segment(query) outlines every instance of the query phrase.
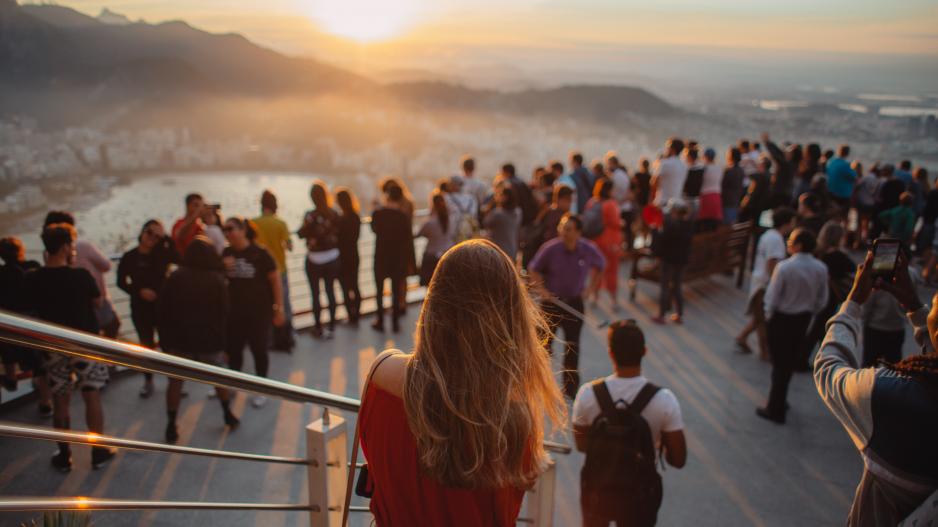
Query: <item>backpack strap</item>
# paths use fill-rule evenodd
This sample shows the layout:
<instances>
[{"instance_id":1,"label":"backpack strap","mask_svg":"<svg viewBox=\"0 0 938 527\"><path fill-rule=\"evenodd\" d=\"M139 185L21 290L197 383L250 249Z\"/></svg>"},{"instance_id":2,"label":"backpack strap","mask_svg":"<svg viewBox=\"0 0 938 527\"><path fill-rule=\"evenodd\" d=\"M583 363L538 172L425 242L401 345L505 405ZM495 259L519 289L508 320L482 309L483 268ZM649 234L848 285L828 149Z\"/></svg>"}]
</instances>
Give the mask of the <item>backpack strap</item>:
<instances>
[{"instance_id":1,"label":"backpack strap","mask_svg":"<svg viewBox=\"0 0 938 527\"><path fill-rule=\"evenodd\" d=\"M616 407L606 384L601 378L592 383L592 388L598 404L603 415L614 416L616 413Z\"/></svg>"},{"instance_id":2,"label":"backpack strap","mask_svg":"<svg viewBox=\"0 0 938 527\"><path fill-rule=\"evenodd\" d=\"M661 388L648 381L642 388L629 406L630 409L639 414L642 412L647 405L660 389Z\"/></svg>"}]
</instances>

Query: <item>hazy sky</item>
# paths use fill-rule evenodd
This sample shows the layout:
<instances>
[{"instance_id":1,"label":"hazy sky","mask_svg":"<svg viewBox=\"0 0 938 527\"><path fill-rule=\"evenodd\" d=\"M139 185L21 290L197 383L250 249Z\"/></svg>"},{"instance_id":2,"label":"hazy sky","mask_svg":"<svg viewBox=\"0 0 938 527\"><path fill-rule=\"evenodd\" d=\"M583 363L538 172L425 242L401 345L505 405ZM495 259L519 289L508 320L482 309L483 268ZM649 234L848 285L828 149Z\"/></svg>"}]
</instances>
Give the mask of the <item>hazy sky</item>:
<instances>
[{"instance_id":1,"label":"hazy sky","mask_svg":"<svg viewBox=\"0 0 938 527\"><path fill-rule=\"evenodd\" d=\"M620 45L700 46L741 49L813 50L834 52L923 54L938 55L938 0L671 0L639 1L629 0L267 0L160 0L71 0L62 3L94 15L103 7L152 22L179 18L211 31L236 31L284 51L310 53L341 46L341 39L329 38L328 33L357 37L356 48L374 51L411 46L460 47L526 47L559 48Z\"/></svg>"}]
</instances>

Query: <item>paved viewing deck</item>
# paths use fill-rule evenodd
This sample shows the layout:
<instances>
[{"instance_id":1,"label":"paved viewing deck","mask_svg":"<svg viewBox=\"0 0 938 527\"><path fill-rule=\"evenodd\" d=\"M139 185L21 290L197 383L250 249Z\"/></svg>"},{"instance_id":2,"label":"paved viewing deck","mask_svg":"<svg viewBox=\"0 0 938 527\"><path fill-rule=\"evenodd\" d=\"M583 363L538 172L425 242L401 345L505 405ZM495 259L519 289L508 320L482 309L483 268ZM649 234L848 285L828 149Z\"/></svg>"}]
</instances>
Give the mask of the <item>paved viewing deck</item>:
<instances>
[{"instance_id":1,"label":"paved viewing deck","mask_svg":"<svg viewBox=\"0 0 938 527\"><path fill-rule=\"evenodd\" d=\"M658 326L649 321L657 300L657 285L641 282L636 303L626 303L617 318L635 318L645 331L649 351L644 361L647 378L674 391L682 406L689 451L687 466L682 470L669 468L663 472L665 496L658 524L709 526L752 525L830 525L843 523L863 467L848 436L819 399L809 374L796 374L790 388L788 424L782 427L760 419L753 412L767 395L770 366L763 360L736 353L731 340L744 322L745 290L737 290L730 278L721 276L686 285L686 324ZM150 500L306 502L306 473L299 467L122 450L102 471L91 471L88 447L74 447L74 471L64 476L48 466L54 444L0 437L0 496L87 496ZM219 404L206 396L210 388L190 383L179 416L180 444L286 456L304 455L304 426L318 416L322 409L271 399L264 408L253 408L242 393L233 405L242 422L235 432L224 432ZM317 341L301 331L293 354L272 352L271 378L358 398L362 380L375 356L389 346L410 351L419 304L410 306L400 335L374 333L367 317L359 328L340 325L333 341ZM164 397L166 379L157 379L157 393L148 400L139 399L140 375L132 373L115 379L104 391L107 435L162 442L166 420ZM99 527L122 525L163 526L236 525L299 526L307 524L306 513L203 511L162 511L158 512L95 512L94 524ZM554 512L556 526L579 526L579 472L584 460L580 453L557 455L558 479ZM610 373L605 345L605 332L594 327L584 329L581 368L584 381ZM52 425L37 415L34 403L11 405L0 410L0 419L33 424ZM15 525L39 515L0 513L0 525ZM84 430L81 397L73 397L72 424ZM353 525L370 525L370 515L353 513ZM613 318L603 307L591 310L591 318ZM572 444L569 433L554 437ZM559 353L554 353L554 365L559 370Z\"/></svg>"}]
</instances>

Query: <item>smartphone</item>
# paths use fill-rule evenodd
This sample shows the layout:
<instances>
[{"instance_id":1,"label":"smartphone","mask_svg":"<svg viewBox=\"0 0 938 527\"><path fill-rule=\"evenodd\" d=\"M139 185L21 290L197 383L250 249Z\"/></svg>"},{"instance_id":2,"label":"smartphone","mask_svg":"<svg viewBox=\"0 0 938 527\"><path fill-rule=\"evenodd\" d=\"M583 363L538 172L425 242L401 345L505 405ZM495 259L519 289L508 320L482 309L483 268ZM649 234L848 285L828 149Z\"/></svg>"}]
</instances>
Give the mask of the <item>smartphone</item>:
<instances>
[{"instance_id":1,"label":"smartphone","mask_svg":"<svg viewBox=\"0 0 938 527\"><path fill-rule=\"evenodd\" d=\"M873 241L873 261L872 268L874 277L879 277L890 280L894 277L899 255L901 250L901 243L898 239L886 238L880 238Z\"/></svg>"},{"instance_id":2,"label":"smartphone","mask_svg":"<svg viewBox=\"0 0 938 527\"><path fill-rule=\"evenodd\" d=\"M221 210L222 209L222 205L220 204L209 204L207 207L211 209L217 210Z\"/></svg>"}]
</instances>

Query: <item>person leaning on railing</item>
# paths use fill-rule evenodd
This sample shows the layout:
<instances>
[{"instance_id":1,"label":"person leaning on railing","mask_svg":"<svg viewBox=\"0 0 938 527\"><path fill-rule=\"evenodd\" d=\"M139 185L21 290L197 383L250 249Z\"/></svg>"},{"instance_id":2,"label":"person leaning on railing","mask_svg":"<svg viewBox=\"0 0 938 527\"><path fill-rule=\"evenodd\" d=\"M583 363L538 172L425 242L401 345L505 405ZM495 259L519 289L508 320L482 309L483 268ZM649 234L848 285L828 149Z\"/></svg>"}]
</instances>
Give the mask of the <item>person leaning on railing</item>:
<instances>
[{"instance_id":1,"label":"person leaning on railing","mask_svg":"<svg viewBox=\"0 0 938 527\"><path fill-rule=\"evenodd\" d=\"M938 514L935 504L938 490L938 354L935 350L938 339L938 294L933 300L930 312L919 300L909 275L907 261L901 256L894 281L874 280L871 266L873 253L868 253L865 262L858 267L853 287L840 310L828 323L827 335L815 359L814 370L815 383L823 400L844 426L864 460L864 469L847 522L849 526L896 525L914 512L935 520ZM874 287L892 293L907 313L914 330L914 338L924 352L894 363L882 363L876 367L859 368L862 305L868 300ZM931 525L931 522L919 521L917 525Z\"/></svg>"},{"instance_id":2,"label":"person leaning on railing","mask_svg":"<svg viewBox=\"0 0 938 527\"><path fill-rule=\"evenodd\" d=\"M465 526L493 525L508 526L516 523L525 489L533 485L549 461L543 446L545 414L556 428L565 421L565 407L539 337L548 331L544 319L528 294L513 263L491 241L473 240L459 244L444 254L430 283L417 326L414 353L387 350L377 358L370 382L366 385L360 416L361 446L368 460L368 477L374 489L370 507L378 525Z\"/></svg>"}]
</instances>

